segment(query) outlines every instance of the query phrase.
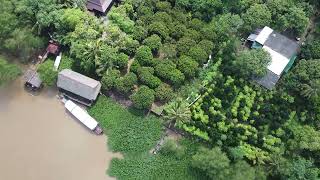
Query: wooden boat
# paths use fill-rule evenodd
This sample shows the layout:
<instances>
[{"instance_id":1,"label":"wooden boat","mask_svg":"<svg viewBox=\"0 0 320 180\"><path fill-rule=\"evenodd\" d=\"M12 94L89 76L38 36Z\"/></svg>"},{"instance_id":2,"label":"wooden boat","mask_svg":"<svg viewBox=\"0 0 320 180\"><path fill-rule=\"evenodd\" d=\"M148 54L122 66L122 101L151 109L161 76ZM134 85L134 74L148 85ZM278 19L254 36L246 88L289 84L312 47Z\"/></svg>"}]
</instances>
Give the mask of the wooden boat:
<instances>
[{"instance_id":1,"label":"wooden boat","mask_svg":"<svg viewBox=\"0 0 320 180\"><path fill-rule=\"evenodd\" d=\"M102 134L103 132L102 128L99 125L97 121L88 114L85 110L81 108L73 102L70 100L64 100L65 104L65 108L75 117L83 124L88 128L94 132L98 135Z\"/></svg>"}]
</instances>

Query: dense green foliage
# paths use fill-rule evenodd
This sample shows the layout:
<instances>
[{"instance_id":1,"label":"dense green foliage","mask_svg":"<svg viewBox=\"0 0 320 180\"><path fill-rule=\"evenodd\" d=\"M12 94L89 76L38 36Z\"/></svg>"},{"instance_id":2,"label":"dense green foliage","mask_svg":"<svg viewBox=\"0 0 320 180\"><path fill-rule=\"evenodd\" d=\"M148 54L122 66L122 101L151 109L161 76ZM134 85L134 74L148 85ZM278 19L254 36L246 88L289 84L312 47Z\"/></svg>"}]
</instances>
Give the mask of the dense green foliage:
<instances>
[{"instance_id":1,"label":"dense green foliage","mask_svg":"<svg viewBox=\"0 0 320 180\"><path fill-rule=\"evenodd\" d=\"M144 152L150 149L154 146L156 141L159 139L162 132L161 123L158 118L151 117L145 118L142 116L133 114L112 100L103 96L100 96L94 107L89 110L89 113L101 124L105 131L108 137L109 141L109 147L114 151L118 151L124 153L124 154Z\"/></svg>"},{"instance_id":2,"label":"dense green foliage","mask_svg":"<svg viewBox=\"0 0 320 180\"><path fill-rule=\"evenodd\" d=\"M262 49L252 49L254 50L249 50L241 51L234 62L233 69L238 71L240 76L250 79L251 78L263 77L267 72L267 66L271 63L271 59L270 54L266 51Z\"/></svg>"},{"instance_id":3,"label":"dense green foliage","mask_svg":"<svg viewBox=\"0 0 320 180\"><path fill-rule=\"evenodd\" d=\"M130 98L138 109L149 108L154 99L164 102L172 100L165 109L165 119L207 146L207 148L193 149L186 145L165 144L159 154L154 156L147 153L161 136L161 123L158 118L138 116L136 110L129 111L102 96L90 112L102 125L106 131L112 149L126 154L124 160L113 160L110 173L122 179L266 179L319 179L319 149L320 105L319 92L320 86L319 67L319 25L315 24L315 31L307 31L308 21L319 9L319 0L168 0L122 1L115 4L108 13L108 22L85 11L85 1L38 0L35 4L34 0L0 0L0 33L1 49L24 60L32 59L44 46L43 39L48 39L48 34L62 45L68 59L60 68L72 68L84 74L102 80L103 90L112 90ZM252 83L251 78L264 76L270 57L262 50L244 50L240 40L257 29L267 25L291 37L299 37L307 32L314 33L311 41L303 45L301 57L305 59L296 62L290 73L284 75L275 89L268 91ZM57 72L53 71L53 61L47 61L38 68L44 82L49 85L54 84ZM7 80L17 75L18 70L3 62L0 72L10 72L0 77ZM172 99L179 95L186 99Z\"/></svg>"},{"instance_id":4,"label":"dense green foliage","mask_svg":"<svg viewBox=\"0 0 320 180\"><path fill-rule=\"evenodd\" d=\"M50 60L47 60L39 66L38 70L37 70L40 75L40 77L44 85L48 86L52 86L55 85L58 76L58 72L54 70L54 61Z\"/></svg>"},{"instance_id":5,"label":"dense green foliage","mask_svg":"<svg viewBox=\"0 0 320 180\"><path fill-rule=\"evenodd\" d=\"M137 92L136 92L130 96L131 101L132 100L134 107L138 108L139 109L149 109L154 101L155 97L154 96L154 91L146 86L140 86Z\"/></svg>"},{"instance_id":6,"label":"dense green foliage","mask_svg":"<svg viewBox=\"0 0 320 180\"><path fill-rule=\"evenodd\" d=\"M16 65L10 64L1 56L0 57L0 85L1 85L8 82L13 80L18 76L21 74L21 70Z\"/></svg>"}]
</instances>

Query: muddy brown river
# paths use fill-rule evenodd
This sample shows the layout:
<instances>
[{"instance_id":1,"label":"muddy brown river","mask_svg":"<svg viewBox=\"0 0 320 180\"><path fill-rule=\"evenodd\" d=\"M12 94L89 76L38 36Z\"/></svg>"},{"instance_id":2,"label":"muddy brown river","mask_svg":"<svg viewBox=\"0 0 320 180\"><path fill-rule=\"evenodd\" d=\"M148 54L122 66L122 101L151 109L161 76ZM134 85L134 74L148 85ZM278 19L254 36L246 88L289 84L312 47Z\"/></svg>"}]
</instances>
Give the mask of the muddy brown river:
<instances>
[{"instance_id":1,"label":"muddy brown river","mask_svg":"<svg viewBox=\"0 0 320 180\"><path fill-rule=\"evenodd\" d=\"M44 90L37 96L33 96L27 93L23 88L23 83L21 79L15 80L15 82L0 88L0 180L100 180L113 179L106 175L106 170L112 157L117 156L107 150L106 140L106 136L98 136L93 134L74 119L65 110L63 105L56 97L56 90Z\"/></svg>"}]
</instances>

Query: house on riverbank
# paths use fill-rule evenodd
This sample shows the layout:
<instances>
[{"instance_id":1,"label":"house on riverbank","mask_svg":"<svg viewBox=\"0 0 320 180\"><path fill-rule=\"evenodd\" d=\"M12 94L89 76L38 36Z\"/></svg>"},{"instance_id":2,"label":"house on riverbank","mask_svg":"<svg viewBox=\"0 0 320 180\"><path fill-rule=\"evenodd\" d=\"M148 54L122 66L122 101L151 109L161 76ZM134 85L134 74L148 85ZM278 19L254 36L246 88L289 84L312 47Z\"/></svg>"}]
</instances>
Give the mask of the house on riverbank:
<instances>
[{"instance_id":1,"label":"house on riverbank","mask_svg":"<svg viewBox=\"0 0 320 180\"><path fill-rule=\"evenodd\" d=\"M73 71L69 69L63 69L58 75L58 77L57 86L62 94L68 98L88 106L91 106L92 104L97 98L100 92L101 87L101 83L100 82L88 77Z\"/></svg>"},{"instance_id":2,"label":"house on riverbank","mask_svg":"<svg viewBox=\"0 0 320 180\"><path fill-rule=\"evenodd\" d=\"M106 9L110 9L111 5L112 7L113 0L88 0L87 3L87 9L92 11L95 10L99 12L104 13L108 10Z\"/></svg>"},{"instance_id":3,"label":"house on riverbank","mask_svg":"<svg viewBox=\"0 0 320 180\"><path fill-rule=\"evenodd\" d=\"M247 39L250 43L251 48L261 48L268 52L272 58L271 63L268 67L267 75L261 78L254 80L258 83L268 89L273 89L280 78L282 74L289 71L295 60L297 56L299 49L299 45L297 42L290 39L284 36L270 28L266 26L262 30L258 30L253 34L250 35Z\"/></svg>"}]
</instances>

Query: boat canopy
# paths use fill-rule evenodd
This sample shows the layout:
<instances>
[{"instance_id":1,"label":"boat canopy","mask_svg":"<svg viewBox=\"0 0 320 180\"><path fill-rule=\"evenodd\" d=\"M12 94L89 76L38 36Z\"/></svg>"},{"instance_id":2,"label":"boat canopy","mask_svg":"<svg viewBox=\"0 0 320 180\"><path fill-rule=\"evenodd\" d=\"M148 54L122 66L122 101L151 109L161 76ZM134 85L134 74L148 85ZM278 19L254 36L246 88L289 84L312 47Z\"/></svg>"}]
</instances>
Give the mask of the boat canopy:
<instances>
[{"instance_id":1,"label":"boat canopy","mask_svg":"<svg viewBox=\"0 0 320 180\"><path fill-rule=\"evenodd\" d=\"M97 127L98 123L96 120L91 117L88 113L73 102L71 100L67 100L65 104L65 108L71 112L69 113L71 113L81 122L91 130L93 130Z\"/></svg>"}]
</instances>

